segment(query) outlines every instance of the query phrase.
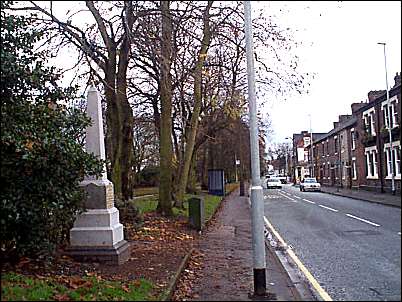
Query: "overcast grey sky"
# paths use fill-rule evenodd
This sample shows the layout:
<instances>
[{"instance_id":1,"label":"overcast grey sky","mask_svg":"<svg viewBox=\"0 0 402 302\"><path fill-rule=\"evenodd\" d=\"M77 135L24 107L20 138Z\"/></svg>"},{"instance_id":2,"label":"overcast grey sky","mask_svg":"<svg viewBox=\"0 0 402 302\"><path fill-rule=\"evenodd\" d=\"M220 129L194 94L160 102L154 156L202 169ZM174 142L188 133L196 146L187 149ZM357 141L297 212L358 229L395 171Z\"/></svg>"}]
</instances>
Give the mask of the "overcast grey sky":
<instances>
[{"instance_id":1,"label":"overcast grey sky","mask_svg":"<svg viewBox=\"0 0 402 302\"><path fill-rule=\"evenodd\" d=\"M283 142L285 137L304 130L309 130L309 112L312 116L312 132L326 132L332 129L333 122L337 121L338 115L351 113L350 104L367 100L367 93L371 90L378 90L385 89L385 73L383 49L377 42L387 42L386 48L389 86L393 86L395 73L401 71L401 1L387 2L383 1L373 2L360 1L356 2L310 2L252 1L253 9L262 8L269 14L274 14L281 25L288 26L297 31L294 35L295 39L303 41L304 46L298 49L297 53L300 57L301 70L305 72L312 72L316 74L315 79L311 81L310 93L299 97L295 97L287 101L272 98L269 103L263 111L269 112L271 116L274 134L270 142Z\"/></svg>"},{"instance_id":2,"label":"overcast grey sky","mask_svg":"<svg viewBox=\"0 0 402 302\"><path fill-rule=\"evenodd\" d=\"M302 96L295 96L284 100L273 96L267 100L267 104L262 111L270 113L274 134L269 139L268 144L274 142L284 142L284 138L300 131L309 129L310 122L308 114L311 114L312 131L317 132L327 132L332 129L333 122L337 121L338 115L351 113L350 104L354 102L366 101L368 91L385 89L385 75L383 49L377 42L386 42L388 75L389 86L393 86L395 73L401 71L401 1L360 1L354 2L328 1L324 2L316 1L251 1L254 17L257 9L262 9L284 28L290 27L294 33L294 39L302 42L302 46L296 50L296 54L300 57L299 64L301 72L315 73L315 77L311 82L310 93ZM79 1L72 2L62 1L53 7L63 16L68 9L86 5ZM69 50L63 54L64 60L57 59L58 67L70 67L75 55ZM81 14L78 21L85 22ZM49 4L45 1L43 5Z\"/></svg>"}]
</instances>

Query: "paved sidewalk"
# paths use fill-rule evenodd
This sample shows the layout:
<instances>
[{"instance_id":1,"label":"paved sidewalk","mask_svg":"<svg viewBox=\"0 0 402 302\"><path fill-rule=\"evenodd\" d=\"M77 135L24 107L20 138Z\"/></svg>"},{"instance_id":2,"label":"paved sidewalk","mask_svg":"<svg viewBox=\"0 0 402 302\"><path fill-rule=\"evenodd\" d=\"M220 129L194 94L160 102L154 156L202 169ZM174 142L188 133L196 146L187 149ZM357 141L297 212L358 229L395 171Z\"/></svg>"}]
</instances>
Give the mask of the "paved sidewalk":
<instances>
[{"instance_id":1,"label":"paved sidewalk","mask_svg":"<svg viewBox=\"0 0 402 302\"><path fill-rule=\"evenodd\" d=\"M320 191L327 193L335 195L343 196L352 198L371 202L393 206L401 208L401 195L394 195L387 193L381 193L362 190L354 190L342 188L330 187L322 186Z\"/></svg>"},{"instance_id":2,"label":"paved sidewalk","mask_svg":"<svg viewBox=\"0 0 402 302\"><path fill-rule=\"evenodd\" d=\"M197 300L206 301L244 301L259 300L250 298L253 288L253 261L251 229L251 216L247 197L239 197L238 189L223 201L222 207L217 214L215 222L204 231L198 248L205 256L205 262L200 274L200 278L194 286L193 291L197 295ZM306 300L305 292L302 298L275 254L266 248L267 262L267 288L268 292L275 295L277 301L293 301ZM307 298L307 300L314 300L312 296Z\"/></svg>"}]
</instances>

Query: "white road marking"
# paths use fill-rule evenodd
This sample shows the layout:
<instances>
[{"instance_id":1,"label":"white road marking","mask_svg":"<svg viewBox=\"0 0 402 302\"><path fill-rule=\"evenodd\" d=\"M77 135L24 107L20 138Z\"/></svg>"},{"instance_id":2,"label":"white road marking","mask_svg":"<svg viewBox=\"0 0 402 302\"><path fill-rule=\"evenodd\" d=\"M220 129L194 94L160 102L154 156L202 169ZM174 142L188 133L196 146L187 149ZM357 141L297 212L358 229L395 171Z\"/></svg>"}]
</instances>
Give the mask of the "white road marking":
<instances>
[{"instance_id":1,"label":"white road marking","mask_svg":"<svg viewBox=\"0 0 402 302\"><path fill-rule=\"evenodd\" d=\"M278 193L287 198L293 202L298 202L293 199L284 194L283 194L280 192L278 192Z\"/></svg>"},{"instance_id":2,"label":"white road marking","mask_svg":"<svg viewBox=\"0 0 402 302\"><path fill-rule=\"evenodd\" d=\"M398 235L401 235L401 232L398 232Z\"/></svg>"},{"instance_id":3,"label":"white road marking","mask_svg":"<svg viewBox=\"0 0 402 302\"><path fill-rule=\"evenodd\" d=\"M338 210L328 207L322 205L318 205L321 207L335 212L338 212Z\"/></svg>"},{"instance_id":4,"label":"white road marking","mask_svg":"<svg viewBox=\"0 0 402 302\"><path fill-rule=\"evenodd\" d=\"M312 204L315 204L315 202L302 198L304 199L301 199Z\"/></svg>"},{"instance_id":5,"label":"white road marking","mask_svg":"<svg viewBox=\"0 0 402 302\"><path fill-rule=\"evenodd\" d=\"M295 195L291 195L294 197L298 199L303 199L300 197Z\"/></svg>"},{"instance_id":6,"label":"white road marking","mask_svg":"<svg viewBox=\"0 0 402 302\"><path fill-rule=\"evenodd\" d=\"M346 214L346 216L359 220L366 223L370 224L374 226L378 227L381 225L372 222L365 219L360 218L350 214Z\"/></svg>"},{"instance_id":7,"label":"white road marking","mask_svg":"<svg viewBox=\"0 0 402 302\"><path fill-rule=\"evenodd\" d=\"M287 248L285 251L287 252L290 257L295 263L297 266L307 279L311 285L316 291L319 295L323 301L333 301L332 299L326 291L322 288L318 282L298 258L291 248ZM284 247L289 246L275 229L265 216L264 217L264 221L266 225L271 232Z\"/></svg>"}]
</instances>

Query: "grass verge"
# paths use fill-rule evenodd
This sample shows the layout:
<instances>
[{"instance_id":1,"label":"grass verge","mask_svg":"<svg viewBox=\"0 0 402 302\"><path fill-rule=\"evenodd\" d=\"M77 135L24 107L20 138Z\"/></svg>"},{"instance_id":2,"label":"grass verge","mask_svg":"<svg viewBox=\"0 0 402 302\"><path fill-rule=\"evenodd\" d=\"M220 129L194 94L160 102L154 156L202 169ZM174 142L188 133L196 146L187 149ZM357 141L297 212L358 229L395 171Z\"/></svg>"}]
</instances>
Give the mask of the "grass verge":
<instances>
[{"instance_id":1,"label":"grass verge","mask_svg":"<svg viewBox=\"0 0 402 302\"><path fill-rule=\"evenodd\" d=\"M133 202L139 209L142 214L156 211L158 200L157 196L146 196L142 198L136 198ZM205 214L205 220L208 221L214 213L220 202L223 198L222 196L210 195L204 193L200 196L204 196ZM173 208L173 212L174 216L181 216L188 217L188 200L194 197L198 197L201 195L197 195L185 194L185 201L182 209L177 208ZM228 195L239 187L239 182L233 183L226 184L225 190ZM142 188L143 192L152 192L153 190L156 192L158 188Z\"/></svg>"},{"instance_id":2,"label":"grass verge","mask_svg":"<svg viewBox=\"0 0 402 302\"><path fill-rule=\"evenodd\" d=\"M145 187L143 188L134 188L134 196L152 195L160 193L159 192L159 187Z\"/></svg>"},{"instance_id":3,"label":"grass verge","mask_svg":"<svg viewBox=\"0 0 402 302\"><path fill-rule=\"evenodd\" d=\"M128 282L102 280L99 276L73 277L69 277L65 276L57 278L49 277L33 277L10 272L2 274L1 287L1 301L45 301L54 300L67 301L71 300L76 301L145 301L155 299L149 295L153 287L152 283L144 279L140 279Z\"/></svg>"},{"instance_id":4,"label":"grass verge","mask_svg":"<svg viewBox=\"0 0 402 302\"><path fill-rule=\"evenodd\" d=\"M227 183L225 186L225 191L227 195L229 194L238 188L239 188L240 184L240 182L237 182L233 183Z\"/></svg>"}]
</instances>

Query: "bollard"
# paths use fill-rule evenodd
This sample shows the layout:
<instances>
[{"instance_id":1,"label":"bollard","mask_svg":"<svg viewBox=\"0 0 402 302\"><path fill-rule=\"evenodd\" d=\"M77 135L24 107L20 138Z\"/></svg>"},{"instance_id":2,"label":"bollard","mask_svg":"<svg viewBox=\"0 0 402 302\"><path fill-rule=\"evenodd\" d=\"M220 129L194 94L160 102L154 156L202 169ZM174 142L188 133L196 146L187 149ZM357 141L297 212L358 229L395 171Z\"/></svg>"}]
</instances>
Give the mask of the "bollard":
<instances>
[{"instance_id":1,"label":"bollard","mask_svg":"<svg viewBox=\"0 0 402 302\"><path fill-rule=\"evenodd\" d=\"M240 181L240 196L245 196L245 186L244 181Z\"/></svg>"},{"instance_id":2,"label":"bollard","mask_svg":"<svg viewBox=\"0 0 402 302\"><path fill-rule=\"evenodd\" d=\"M189 205L188 210L189 208L189 224L194 228L199 231L201 231L204 225L204 200L201 198L192 198L188 200Z\"/></svg>"}]
</instances>

